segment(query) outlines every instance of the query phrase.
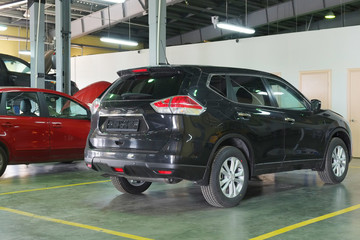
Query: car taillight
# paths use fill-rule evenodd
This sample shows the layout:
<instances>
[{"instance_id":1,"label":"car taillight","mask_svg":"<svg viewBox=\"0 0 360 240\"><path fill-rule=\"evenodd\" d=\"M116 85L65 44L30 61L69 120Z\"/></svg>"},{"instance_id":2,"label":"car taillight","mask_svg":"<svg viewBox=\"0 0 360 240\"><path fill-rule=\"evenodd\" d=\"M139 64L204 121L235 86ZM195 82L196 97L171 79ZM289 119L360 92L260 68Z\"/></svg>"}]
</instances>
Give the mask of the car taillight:
<instances>
[{"instance_id":1,"label":"car taillight","mask_svg":"<svg viewBox=\"0 0 360 240\"><path fill-rule=\"evenodd\" d=\"M172 174L173 171L167 170L158 170L158 172L157 170L158 174L164 175L168 175Z\"/></svg>"},{"instance_id":2,"label":"car taillight","mask_svg":"<svg viewBox=\"0 0 360 240\"><path fill-rule=\"evenodd\" d=\"M162 99L151 103L151 105L156 112L164 114L174 114L195 115L199 115L205 111L206 109L200 104L189 96L174 96L168 98Z\"/></svg>"},{"instance_id":3,"label":"car taillight","mask_svg":"<svg viewBox=\"0 0 360 240\"><path fill-rule=\"evenodd\" d=\"M122 168L113 168L113 170L117 172L124 173L124 169Z\"/></svg>"}]
</instances>

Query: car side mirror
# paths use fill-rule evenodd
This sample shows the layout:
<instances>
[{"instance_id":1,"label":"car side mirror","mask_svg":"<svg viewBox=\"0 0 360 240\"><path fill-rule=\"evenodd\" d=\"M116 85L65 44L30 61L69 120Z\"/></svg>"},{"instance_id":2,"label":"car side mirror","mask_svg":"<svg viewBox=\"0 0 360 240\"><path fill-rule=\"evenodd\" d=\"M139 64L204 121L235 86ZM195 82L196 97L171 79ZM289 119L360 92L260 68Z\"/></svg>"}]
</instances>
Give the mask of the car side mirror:
<instances>
[{"instance_id":1,"label":"car side mirror","mask_svg":"<svg viewBox=\"0 0 360 240\"><path fill-rule=\"evenodd\" d=\"M317 99L313 99L312 101L311 99L311 111L316 112L320 111L321 107L321 101Z\"/></svg>"}]
</instances>

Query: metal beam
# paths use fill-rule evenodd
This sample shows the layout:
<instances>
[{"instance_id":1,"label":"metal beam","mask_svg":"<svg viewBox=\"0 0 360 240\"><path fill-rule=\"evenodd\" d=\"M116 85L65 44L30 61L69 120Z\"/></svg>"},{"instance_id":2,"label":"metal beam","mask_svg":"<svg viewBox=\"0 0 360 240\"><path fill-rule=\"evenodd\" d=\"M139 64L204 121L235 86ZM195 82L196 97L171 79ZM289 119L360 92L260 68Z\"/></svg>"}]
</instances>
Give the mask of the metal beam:
<instances>
[{"instance_id":1,"label":"metal beam","mask_svg":"<svg viewBox=\"0 0 360 240\"><path fill-rule=\"evenodd\" d=\"M115 4L96 12L75 20L71 22L72 38L77 38L100 30L108 27L119 23L127 21L132 18L145 15L148 13L143 8L144 3L141 3L137 0L129 0L124 3ZM183 1L185 0L166 0L166 5L172 5ZM109 22L109 14L111 18Z\"/></svg>"},{"instance_id":2,"label":"metal beam","mask_svg":"<svg viewBox=\"0 0 360 240\"><path fill-rule=\"evenodd\" d=\"M45 31L44 17L45 19L44 12L44 1L41 0L37 2L35 1L29 6L30 14L30 41L31 59L30 57L31 63L31 77L30 86L37 88L45 88L45 74L44 51L44 43Z\"/></svg>"},{"instance_id":3,"label":"metal beam","mask_svg":"<svg viewBox=\"0 0 360 240\"><path fill-rule=\"evenodd\" d=\"M271 6L248 14L248 26L255 28L269 24L278 22L301 16L336 7L347 4L353 2L357 2L360 0L344 0L340 1L336 0L293 0ZM233 33L229 31L223 31L219 29L214 29L213 24L205 27L183 34L173 37L167 39L167 45L175 45L200 42L205 40L209 40ZM228 20L231 22L244 22L244 19L234 19ZM324 10L324 4L326 7Z\"/></svg>"},{"instance_id":4,"label":"metal beam","mask_svg":"<svg viewBox=\"0 0 360 240\"><path fill-rule=\"evenodd\" d=\"M70 74L70 37L71 33L70 24L70 1L56 0L56 46L56 90L62 92L69 94L71 93Z\"/></svg>"},{"instance_id":5,"label":"metal beam","mask_svg":"<svg viewBox=\"0 0 360 240\"><path fill-rule=\"evenodd\" d=\"M149 21L148 19L149 25L149 61L150 65L166 64L166 58L165 54L166 48L166 4L165 0L161 0L157 1L150 1L149 4Z\"/></svg>"}]
</instances>

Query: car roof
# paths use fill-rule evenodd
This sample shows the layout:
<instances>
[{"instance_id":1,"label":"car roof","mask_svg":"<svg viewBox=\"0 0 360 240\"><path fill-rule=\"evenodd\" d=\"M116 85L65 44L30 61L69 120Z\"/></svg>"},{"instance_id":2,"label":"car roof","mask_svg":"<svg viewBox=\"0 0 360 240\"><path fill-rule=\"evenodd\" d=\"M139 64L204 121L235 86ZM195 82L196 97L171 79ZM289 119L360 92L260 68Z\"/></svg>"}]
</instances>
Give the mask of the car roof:
<instances>
[{"instance_id":1,"label":"car roof","mask_svg":"<svg viewBox=\"0 0 360 240\"><path fill-rule=\"evenodd\" d=\"M1 86L0 89L0 93L5 92L19 92L17 91L26 92L37 92L50 93L60 95L71 99L79 103L80 103L88 108L88 105L81 101L65 93L60 92L48 89L35 88L25 87L14 87L8 86L10 87L5 87Z\"/></svg>"},{"instance_id":2,"label":"car roof","mask_svg":"<svg viewBox=\"0 0 360 240\"><path fill-rule=\"evenodd\" d=\"M218 73L219 74L233 73L244 74L257 75L274 78L281 79L280 77L275 75L271 73L266 72L257 70L243 68L231 67L220 66L202 65L159 65L155 66L149 66L137 68L122 70L118 71L118 75L120 76L130 74L133 70L142 69L150 69L155 71L157 70L162 71L160 70L181 69L195 69L199 70L204 73L214 74ZM141 71L138 73L141 74Z\"/></svg>"}]
</instances>

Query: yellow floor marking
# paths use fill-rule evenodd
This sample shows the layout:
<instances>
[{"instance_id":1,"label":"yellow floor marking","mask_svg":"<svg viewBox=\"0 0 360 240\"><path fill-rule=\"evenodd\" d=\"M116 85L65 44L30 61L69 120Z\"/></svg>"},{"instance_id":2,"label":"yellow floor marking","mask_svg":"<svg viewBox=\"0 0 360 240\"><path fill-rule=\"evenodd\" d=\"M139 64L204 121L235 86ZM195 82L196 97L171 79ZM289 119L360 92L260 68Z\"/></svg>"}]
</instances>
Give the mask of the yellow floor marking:
<instances>
[{"instance_id":1,"label":"yellow floor marking","mask_svg":"<svg viewBox=\"0 0 360 240\"><path fill-rule=\"evenodd\" d=\"M0 196L4 195L8 195L22 193L38 191L48 190L61 188L70 187L86 185L92 184L101 183L109 182L111 180L102 180L104 181L99 181L89 182L73 184L65 185L50 187L34 189L23 190L19 191L9 192L4 193L0 193Z\"/></svg>"},{"instance_id":2,"label":"yellow floor marking","mask_svg":"<svg viewBox=\"0 0 360 240\"><path fill-rule=\"evenodd\" d=\"M347 208L331 213L315 218L292 225L274 231L257 237L250 239L251 240L261 240L270 238L287 232L304 226L318 222L324 220L343 214L349 212L359 209L360 209L360 204Z\"/></svg>"},{"instance_id":3,"label":"yellow floor marking","mask_svg":"<svg viewBox=\"0 0 360 240\"><path fill-rule=\"evenodd\" d=\"M360 168L359 166L350 166L350 168Z\"/></svg>"},{"instance_id":4,"label":"yellow floor marking","mask_svg":"<svg viewBox=\"0 0 360 240\"><path fill-rule=\"evenodd\" d=\"M12 213L29 217L37 219L39 219L51 222L58 223L75 227L83 228L86 229L109 234L126 238L130 239L139 240L151 240L153 239L146 238L139 236L134 235L115 231L97 227L92 226L73 222L67 221L62 220L34 214L17 210L3 207L0 207L0 211L4 211Z\"/></svg>"}]
</instances>

